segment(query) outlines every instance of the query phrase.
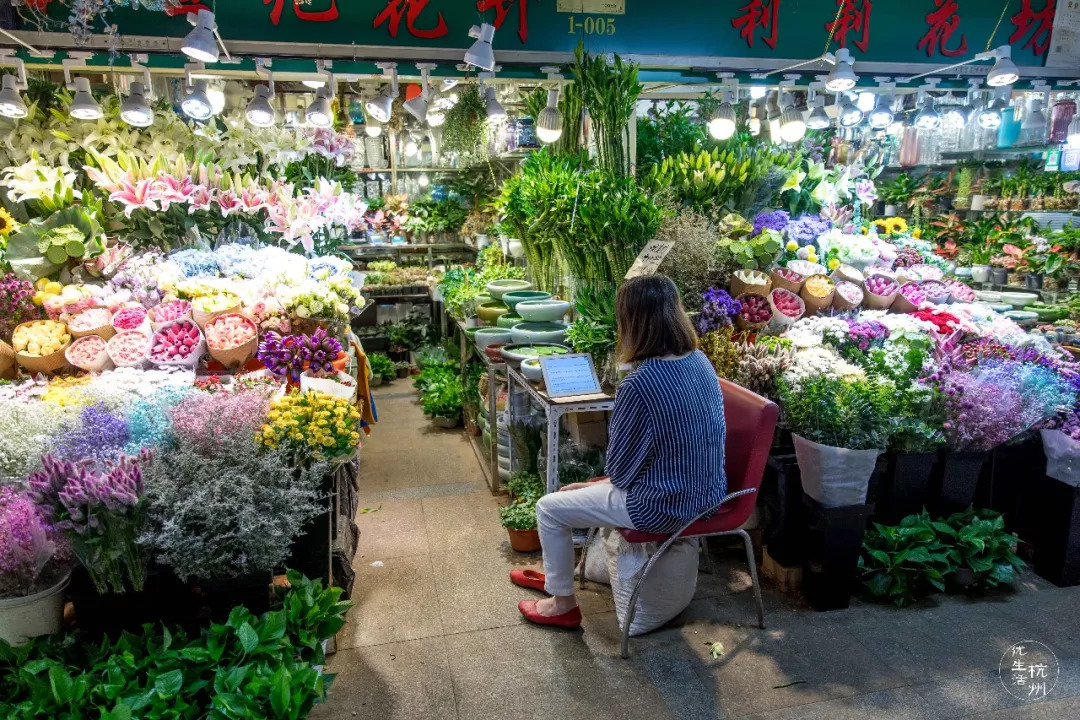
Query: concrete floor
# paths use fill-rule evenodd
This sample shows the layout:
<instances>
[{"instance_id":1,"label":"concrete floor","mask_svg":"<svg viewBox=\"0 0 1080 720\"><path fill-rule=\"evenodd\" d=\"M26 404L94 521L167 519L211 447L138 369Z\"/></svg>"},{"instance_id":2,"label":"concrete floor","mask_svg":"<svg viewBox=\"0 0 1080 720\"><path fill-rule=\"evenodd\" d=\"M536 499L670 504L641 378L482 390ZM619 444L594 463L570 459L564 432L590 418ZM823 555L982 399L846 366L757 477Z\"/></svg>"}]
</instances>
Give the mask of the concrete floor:
<instances>
[{"instance_id":1,"label":"concrete floor","mask_svg":"<svg viewBox=\"0 0 1080 720\"><path fill-rule=\"evenodd\" d=\"M363 450L361 465L361 509L358 521L362 532L353 607L328 670L337 673L327 704L316 707L314 719L445 720L587 718L625 720L749 718L796 719L1080 718L1080 588L1057 589L1028 572L1015 592L977 600L939 595L920 607L902 610L856 602L847 610L819 614L765 584L766 630L756 629L748 575L735 552L721 550L717 575L702 575L692 605L668 627L631 641L631 659L619 658L619 635L609 589L593 586L580 597L586 618L582 632L559 631L526 625L515 607L520 599L538 595L511 585L507 576L512 567L539 567L539 557L513 553L496 515L500 500L489 493L464 432L434 429L425 419L407 382L400 381L376 391L380 422ZM1006 692L997 668L1009 646L1030 639L1049 645L1060 663L1060 677L1046 700L1027 704ZM723 643L724 655L714 659L708 650L713 642Z\"/></svg>"}]
</instances>

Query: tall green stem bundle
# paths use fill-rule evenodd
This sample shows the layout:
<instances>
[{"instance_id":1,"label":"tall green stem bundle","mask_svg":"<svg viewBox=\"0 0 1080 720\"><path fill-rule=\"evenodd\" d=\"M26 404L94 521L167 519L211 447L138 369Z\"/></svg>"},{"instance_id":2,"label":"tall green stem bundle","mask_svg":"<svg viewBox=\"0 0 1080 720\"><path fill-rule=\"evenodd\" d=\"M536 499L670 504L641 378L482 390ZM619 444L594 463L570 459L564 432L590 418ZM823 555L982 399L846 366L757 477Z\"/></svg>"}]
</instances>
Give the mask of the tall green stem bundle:
<instances>
[{"instance_id":1,"label":"tall green stem bundle","mask_svg":"<svg viewBox=\"0 0 1080 720\"><path fill-rule=\"evenodd\" d=\"M638 70L636 65L624 62L615 54L613 63L609 65L603 56L593 56L584 52L583 47L580 43L575 52L575 62L572 69L577 84L580 89L583 105L588 112L595 132L599 164L614 176L624 177L630 174L630 169L626 149L629 143L628 127L630 119L635 114L635 105L643 87L638 81Z\"/></svg>"}]
</instances>

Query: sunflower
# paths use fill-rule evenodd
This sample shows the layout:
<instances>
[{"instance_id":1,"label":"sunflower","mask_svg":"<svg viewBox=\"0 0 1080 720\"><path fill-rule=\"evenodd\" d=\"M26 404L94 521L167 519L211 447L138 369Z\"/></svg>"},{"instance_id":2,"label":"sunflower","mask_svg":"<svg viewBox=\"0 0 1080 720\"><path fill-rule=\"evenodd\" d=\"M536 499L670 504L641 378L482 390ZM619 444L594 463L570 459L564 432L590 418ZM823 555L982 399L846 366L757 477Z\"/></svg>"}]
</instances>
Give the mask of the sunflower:
<instances>
[{"instance_id":1,"label":"sunflower","mask_svg":"<svg viewBox=\"0 0 1080 720\"><path fill-rule=\"evenodd\" d=\"M881 233L887 234L891 232L890 228L891 226L887 220L875 219L872 224L880 229Z\"/></svg>"},{"instance_id":2,"label":"sunflower","mask_svg":"<svg viewBox=\"0 0 1080 720\"><path fill-rule=\"evenodd\" d=\"M908 225L903 217L892 217L887 220L890 234L901 234L908 231Z\"/></svg>"},{"instance_id":3,"label":"sunflower","mask_svg":"<svg viewBox=\"0 0 1080 720\"><path fill-rule=\"evenodd\" d=\"M4 208L0 206L0 235L5 236L9 235L15 228L16 223L8 211Z\"/></svg>"}]
</instances>

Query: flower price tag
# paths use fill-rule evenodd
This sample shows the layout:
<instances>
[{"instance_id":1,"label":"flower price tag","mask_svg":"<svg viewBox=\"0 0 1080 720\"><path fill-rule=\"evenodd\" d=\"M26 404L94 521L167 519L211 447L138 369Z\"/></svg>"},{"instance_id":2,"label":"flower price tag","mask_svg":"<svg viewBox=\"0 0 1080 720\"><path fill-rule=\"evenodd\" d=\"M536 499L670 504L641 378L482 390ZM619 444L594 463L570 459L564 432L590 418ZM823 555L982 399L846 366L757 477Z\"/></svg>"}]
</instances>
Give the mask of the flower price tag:
<instances>
[{"instance_id":1,"label":"flower price tag","mask_svg":"<svg viewBox=\"0 0 1080 720\"><path fill-rule=\"evenodd\" d=\"M671 241L650 240L639 254L625 276L626 279L655 273L675 243Z\"/></svg>"}]
</instances>

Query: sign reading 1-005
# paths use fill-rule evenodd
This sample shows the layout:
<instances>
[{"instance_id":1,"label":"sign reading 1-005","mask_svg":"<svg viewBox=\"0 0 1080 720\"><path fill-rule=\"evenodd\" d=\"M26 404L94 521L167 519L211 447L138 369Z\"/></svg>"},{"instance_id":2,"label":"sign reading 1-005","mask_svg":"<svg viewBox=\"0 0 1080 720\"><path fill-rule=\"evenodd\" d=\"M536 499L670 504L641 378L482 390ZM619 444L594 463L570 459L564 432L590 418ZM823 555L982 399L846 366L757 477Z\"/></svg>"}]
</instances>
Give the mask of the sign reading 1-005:
<instances>
[{"instance_id":1,"label":"sign reading 1-005","mask_svg":"<svg viewBox=\"0 0 1080 720\"><path fill-rule=\"evenodd\" d=\"M575 34L582 33L590 35L616 35L615 17L597 17L587 16L583 19L576 16L571 16L568 18L569 24L568 34Z\"/></svg>"}]
</instances>

